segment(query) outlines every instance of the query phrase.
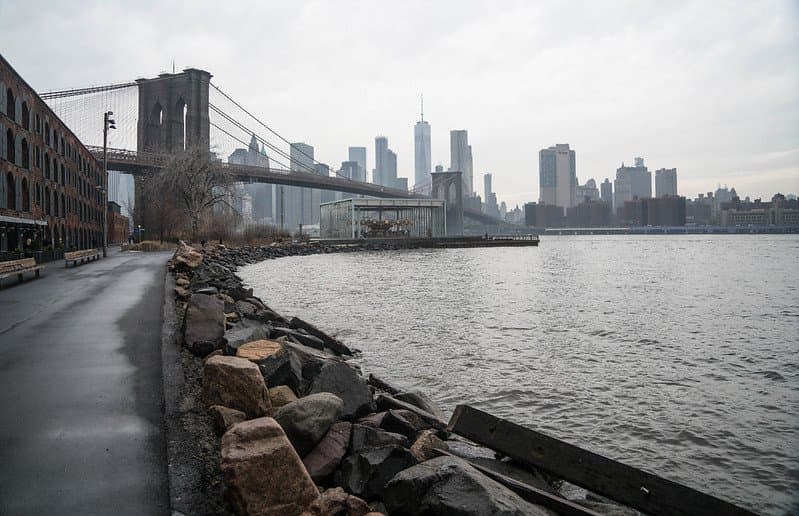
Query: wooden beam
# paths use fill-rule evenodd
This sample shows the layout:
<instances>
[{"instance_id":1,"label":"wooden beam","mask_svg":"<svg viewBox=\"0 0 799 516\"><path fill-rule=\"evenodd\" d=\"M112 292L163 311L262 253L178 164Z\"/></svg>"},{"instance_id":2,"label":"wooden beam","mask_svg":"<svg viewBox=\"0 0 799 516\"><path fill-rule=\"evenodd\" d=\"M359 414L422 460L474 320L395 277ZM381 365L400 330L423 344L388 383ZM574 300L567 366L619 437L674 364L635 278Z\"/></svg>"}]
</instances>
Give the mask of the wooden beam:
<instances>
[{"instance_id":1,"label":"wooden beam","mask_svg":"<svg viewBox=\"0 0 799 516\"><path fill-rule=\"evenodd\" d=\"M570 482L624 504L655 516L672 516L722 514L727 515L754 515L750 511L723 500L602 456L530 429L496 417L466 405L457 405L448 426L449 431L499 452L523 464L541 469Z\"/></svg>"}]
</instances>

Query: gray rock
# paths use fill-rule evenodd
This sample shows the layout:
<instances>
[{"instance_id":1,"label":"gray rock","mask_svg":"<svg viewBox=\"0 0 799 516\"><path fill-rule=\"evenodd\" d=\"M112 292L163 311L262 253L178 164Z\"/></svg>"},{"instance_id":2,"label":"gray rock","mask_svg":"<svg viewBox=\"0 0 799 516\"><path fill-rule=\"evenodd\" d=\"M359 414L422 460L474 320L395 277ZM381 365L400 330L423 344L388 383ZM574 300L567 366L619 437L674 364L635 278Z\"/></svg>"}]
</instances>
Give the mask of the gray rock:
<instances>
[{"instance_id":1,"label":"gray rock","mask_svg":"<svg viewBox=\"0 0 799 516\"><path fill-rule=\"evenodd\" d=\"M416 439L417 435L422 431L432 427L413 412L404 410L388 410L380 423L380 428L392 432L404 435L412 442Z\"/></svg>"},{"instance_id":2,"label":"gray rock","mask_svg":"<svg viewBox=\"0 0 799 516\"><path fill-rule=\"evenodd\" d=\"M409 442L406 436L359 424L352 425L351 450L355 452L387 446L397 446L407 448L409 447Z\"/></svg>"},{"instance_id":3,"label":"gray rock","mask_svg":"<svg viewBox=\"0 0 799 516\"><path fill-rule=\"evenodd\" d=\"M311 452L303 458L303 462L309 474L316 484L320 484L323 480L331 475L338 466L348 450L352 427L351 423L345 422L339 422L332 425L327 433Z\"/></svg>"},{"instance_id":4,"label":"gray rock","mask_svg":"<svg viewBox=\"0 0 799 516\"><path fill-rule=\"evenodd\" d=\"M304 397L277 409L274 418L281 426L300 457L306 456L322 439L332 425L341 419L345 403L336 395L329 393L318 393Z\"/></svg>"},{"instance_id":5,"label":"gray rock","mask_svg":"<svg viewBox=\"0 0 799 516\"><path fill-rule=\"evenodd\" d=\"M442 421L447 419L442 410L425 394L419 391L408 391L393 395L396 399L413 405L433 415Z\"/></svg>"},{"instance_id":6,"label":"gray rock","mask_svg":"<svg viewBox=\"0 0 799 516\"><path fill-rule=\"evenodd\" d=\"M383 490L387 482L400 472L416 464L414 457L406 448L394 445L368 449L352 453L344 459L339 470L334 476L334 482L349 492L368 500L382 497Z\"/></svg>"},{"instance_id":7,"label":"gray rock","mask_svg":"<svg viewBox=\"0 0 799 516\"><path fill-rule=\"evenodd\" d=\"M549 516L551 513L545 509L527 502L505 487L482 474L462 460L454 457L438 457L401 471L386 484L383 494L383 499L389 512L393 515L413 516L420 515L456 515L460 516L475 515L519 516L532 515Z\"/></svg>"},{"instance_id":8,"label":"gray rock","mask_svg":"<svg viewBox=\"0 0 799 516\"><path fill-rule=\"evenodd\" d=\"M309 393L328 392L338 395L344 402L344 418L355 418L373 411L374 403L371 390L363 377L345 362L331 359L325 361L318 374L313 380L309 388Z\"/></svg>"},{"instance_id":9,"label":"gray rock","mask_svg":"<svg viewBox=\"0 0 799 516\"><path fill-rule=\"evenodd\" d=\"M238 349L241 345L255 340L268 339L268 328L264 328L263 326L246 321L243 321L236 324L235 327L225 333L225 341L226 339L225 350L226 354L231 355L235 355Z\"/></svg>"},{"instance_id":10,"label":"gray rock","mask_svg":"<svg viewBox=\"0 0 799 516\"><path fill-rule=\"evenodd\" d=\"M189 299L184 324L184 345L196 356L204 357L214 350L222 347L224 343L225 315L223 309L223 302L212 295L200 294L193 294Z\"/></svg>"},{"instance_id":11,"label":"gray rock","mask_svg":"<svg viewBox=\"0 0 799 516\"><path fill-rule=\"evenodd\" d=\"M276 327L271 330L274 337L287 336L293 338L300 344L320 350L324 349L325 345L323 341L316 337L305 333L301 331L284 327Z\"/></svg>"}]
</instances>

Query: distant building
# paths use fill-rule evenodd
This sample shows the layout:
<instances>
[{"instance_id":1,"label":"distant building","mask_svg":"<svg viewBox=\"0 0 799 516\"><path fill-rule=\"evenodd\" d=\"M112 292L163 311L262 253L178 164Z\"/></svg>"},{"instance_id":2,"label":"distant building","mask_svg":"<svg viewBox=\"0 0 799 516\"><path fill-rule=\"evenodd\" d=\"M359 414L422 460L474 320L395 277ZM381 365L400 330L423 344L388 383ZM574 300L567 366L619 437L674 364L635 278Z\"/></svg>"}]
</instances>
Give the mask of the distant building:
<instances>
[{"instance_id":1,"label":"distant building","mask_svg":"<svg viewBox=\"0 0 799 516\"><path fill-rule=\"evenodd\" d=\"M297 230L300 224L311 225L319 223L319 207L321 203L321 191L316 189L280 185L277 189L277 196L276 221L281 228L292 232ZM291 143L290 148L291 170L309 173L319 173L314 160L314 148L304 143Z\"/></svg>"},{"instance_id":2,"label":"distant building","mask_svg":"<svg viewBox=\"0 0 799 516\"><path fill-rule=\"evenodd\" d=\"M472 149L468 142L468 132L465 130L452 130L450 133L450 171L458 171L462 172L464 197L472 196L474 192L473 187L473 164Z\"/></svg>"},{"instance_id":3,"label":"distant building","mask_svg":"<svg viewBox=\"0 0 799 516\"><path fill-rule=\"evenodd\" d=\"M609 204L612 209L613 203L613 187L611 182L606 177L603 182L600 186L601 198L602 201Z\"/></svg>"},{"instance_id":4,"label":"distant building","mask_svg":"<svg viewBox=\"0 0 799 516\"><path fill-rule=\"evenodd\" d=\"M584 185L576 185L575 203L579 204L585 202L586 200L593 201L598 201L600 198L600 193L598 188L597 188L595 180L592 178L587 181Z\"/></svg>"},{"instance_id":5,"label":"distant building","mask_svg":"<svg viewBox=\"0 0 799 516\"><path fill-rule=\"evenodd\" d=\"M618 210L623 208L625 202L638 198L639 199L652 198L652 180L651 173L644 164L643 158L634 158L635 166L625 166L623 162L621 167L617 169L616 176L614 183L614 209Z\"/></svg>"},{"instance_id":6,"label":"distant building","mask_svg":"<svg viewBox=\"0 0 799 516\"><path fill-rule=\"evenodd\" d=\"M485 209L484 211L488 216L499 217L499 208L496 194L492 188L492 174L487 172L484 176L484 195Z\"/></svg>"},{"instance_id":7,"label":"distant building","mask_svg":"<svg viewBox=\"0 0 799 516\"><path fill-rule=\"evenodd\" d=\"M566 220L562 207L540 203L531 202L524 204L524 217L525 225L538 228L559 228L565 226Z\"/></svg>"},{"instance_id":8,"label":"distant building","mask_svg":"<svg viewBox=\"0 0 799 516\"><path fill-rule=\"evenodd\" d=\"M237 195L233 200L235 208L241 215L245 223L257 222L262 223L272 223L274 216L274 185L268 184L254 183L256 184L241 184L237 189ZM252 135L248 149L238 148L227 158L230 164L269 168L269 159L262 146L259 150L259 145L255 135ZM243 199L244 194L250 198L244 207Z\"/></svg>"},{"instance_id":9,"label":"distant building","mask_svg":"<svg viewBox=\"0 0 799 516\"><path fill-rule=\"evenodd\" d=\"M656 197L673 196L677 196L677 172L676 168L668 169L662 168L655 171L655 185Z\"/></svg>"},{"instance_id":10,"label":"distant building","mask_svg":"<svg viewBox=\"0 0 799 516\"><path fill-rule=\"evenodd\" d=\"M722 204L720 221L722 226L767 226L771 225L780 226L790 226L799 227L799 202L795 199L788 199L781 194L775 194L770 202L763 202L758 198L754 202L742 201L736 196L733 200Z\"/></svg>"},{"instance_id":11,"label":"distant building","mask_svg":"<svg viewBox=\"0 0 799 516\"><path fill-rule=\"evenodd\" d=\"M709 197L705 197L701 192L694 200L686 200L686 224L695 225L707 225L711 223L712 217L712 208L713 200L712 193L708 193Z\"/></svg>"},{"instance_id":12,"label":"distant building","mask_svg":"<svg viewBox=\"0 0 799 516\"><path fill-rule=\"evenodd\" d=\"M416 124L414 130L414 187L429 184L431 180L432 163L431 158L431 129L429 123L424 120L422 110L421 118Z\"/></svg>"},{"instance_id":13,"label":"distant building","mask_svg":"<svg viewBox=\"0 0 799 516\"><path fill-rule=\"evenodd\" d=\"M576 190L577 184L575 151L570 149L568 144L557 144L553 146L539 151L539 172L540 204L560 206L563 211L576 204Z\"/></svg>"},{"instance_id":14,"label":"distant building","mask_svg":"<svg viewBox=\"0 0 799 516\"><path fill-rule=\"evenodd\" d=\"M569 209L566 224L570 227L580 228L603 227L611 226L612 216L611 204L593 199L588 199Z\"/></svg>"},{"instance_id":15,"label":"distant building","mask_svg":"<svg viewBox=\"0 0 799 516\"><path fill-rule=\"evenodd\" d=\"M684 226L686 222L686 201L684 197L676 196L657 198L638 198L625 202L621 219L622 223L632 227L641 226Z\"/></svg>"},{"instance_id":16,"label":"distant building","mask_svg":"<svg viewBox=\"0 0 799 516\"><path fill-rule=\"evenodd\" d=\"M397 176L397 155L388 146L388 138L380 136L375 138L375 144L376 166L373 175L373 183L391 188L407 190L407 178L399 179Z\"/></svg>"},{"instance_id":17,"label":"distant building","mask_svg":"<svg viewBox=\"0 0 799 516\"><path fill-rule=\"evenodd\" d=\"M339 175L349 179L355 179L358 175L360 171L360 164L356 161L345 161L341 163L341 167L339 171Z\"/></svg>"},{"instance_id":18,"label":"distant building","mask_svg":"<svg viewBox=\"0 0 799 516\"><path fill-rule=\"evenodd\" d=\"M360 168L357 174L353 175L351 179L359 181L366 182L367 180L366 151L367 151L365 147L349 147L348 152L348 161L356 162Z\"/></svg>"},{"instance_id":19,"label":"distant building","mask_svg":"<svg viewBox=\"0 0 799 516\"><path fill-rule=\"evenodd\" d=\"M117 244L127 242L130 231L130 222L128 218L121 213L121 206L115 202L109 200L107 208L107 239L109 244Z\"/></svg>"}]
</instances>

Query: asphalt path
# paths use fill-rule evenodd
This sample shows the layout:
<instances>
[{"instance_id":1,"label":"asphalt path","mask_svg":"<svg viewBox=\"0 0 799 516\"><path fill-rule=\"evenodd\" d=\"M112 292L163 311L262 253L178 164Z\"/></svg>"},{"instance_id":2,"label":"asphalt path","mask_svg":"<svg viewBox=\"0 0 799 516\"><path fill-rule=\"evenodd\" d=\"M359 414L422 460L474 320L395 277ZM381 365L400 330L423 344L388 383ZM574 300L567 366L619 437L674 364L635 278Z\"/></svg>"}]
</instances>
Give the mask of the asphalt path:
<instances>
[{"instance_id":1,"label":"asphalt path","mask_svg":"<svg viewBox=\"0 0 799 516\"><path fill-rule=\"evenodd\" d=\"M165 268L170 253L121 253L113 249L107 258L65 270L63 261L47 264L40 278L16 284L13 278L5 279L0 294L0 515L98 514L121 515L169 514L169 502L160 347Z\"/></svg>"}]
</instances>

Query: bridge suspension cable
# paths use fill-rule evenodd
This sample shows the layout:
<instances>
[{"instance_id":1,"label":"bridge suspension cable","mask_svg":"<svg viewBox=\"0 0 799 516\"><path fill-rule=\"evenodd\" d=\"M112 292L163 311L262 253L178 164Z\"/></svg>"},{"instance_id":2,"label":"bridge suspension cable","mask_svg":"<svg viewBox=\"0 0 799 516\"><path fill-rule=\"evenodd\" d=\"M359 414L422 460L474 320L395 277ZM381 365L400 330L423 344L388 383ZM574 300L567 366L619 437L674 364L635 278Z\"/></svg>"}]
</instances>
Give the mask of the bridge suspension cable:
<instances>
[{"instance_id":1,"label":"bridge suspension cable","mask_svg":"<svg viewBox=\"0 0 799 516\"><path fill-rule=\"evenodd\" d=\"M245 108L212 82L208 82L212 87L241 110L266 129L285 143L291 147L292 143L263 122ZM295 150L316 164L322 164L314 159L314 157L307 154L300 149L294 147Z\"/></svg>"},{"instance_id":2,"label":"bridge suspension cable","mask_svg":"<svg viewBox=\"0 0 799 516\"><path fill-rule=\"evenodd\" d=\"M138 84L134 82L124 83L114 84L83 88L72 89L39 93L39 96L44 100L49 100L57 98L61 98L85 95L133 87Z\"/></svg>"}]
</instances>

